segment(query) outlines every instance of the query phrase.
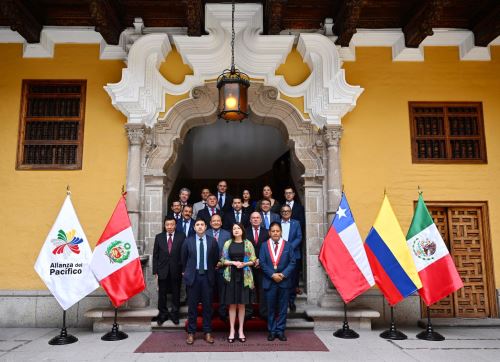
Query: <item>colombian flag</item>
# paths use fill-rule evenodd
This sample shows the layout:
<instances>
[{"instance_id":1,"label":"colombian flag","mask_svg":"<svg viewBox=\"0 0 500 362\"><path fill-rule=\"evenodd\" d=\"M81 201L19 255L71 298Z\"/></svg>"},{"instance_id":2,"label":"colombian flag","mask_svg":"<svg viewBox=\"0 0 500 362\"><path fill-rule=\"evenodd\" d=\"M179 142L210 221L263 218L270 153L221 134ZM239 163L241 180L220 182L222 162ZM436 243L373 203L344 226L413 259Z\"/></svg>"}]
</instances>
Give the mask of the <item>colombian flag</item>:
<instances>
[{"instance_id":1,"label":"colombian flag","mask_svg":"<svg viewBox=\"0 0 500 362\"><path fill-rule=\"evenodd\" d=\"M403 233L392 208L386 194L373 226L370 231L366 239L365 248L368 258L376 283L391 306L396 304L422 287L422 284L418 274L412 257L408 249L406 239Z\"/></svg>"}]
</instances>

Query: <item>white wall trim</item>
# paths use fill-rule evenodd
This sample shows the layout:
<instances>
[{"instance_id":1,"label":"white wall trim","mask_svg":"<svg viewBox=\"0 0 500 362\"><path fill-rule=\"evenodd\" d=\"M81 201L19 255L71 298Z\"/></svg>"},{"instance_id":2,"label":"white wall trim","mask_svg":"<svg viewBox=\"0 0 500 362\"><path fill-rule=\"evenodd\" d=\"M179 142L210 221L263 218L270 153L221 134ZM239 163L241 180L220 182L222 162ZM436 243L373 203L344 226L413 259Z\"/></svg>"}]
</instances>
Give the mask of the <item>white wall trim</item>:
<instances>
[{"instance_id":1,"label":"white wall trim","mask_svg":"<svg viewBox=\"0 0 500 362\"><path fill-rule=\"evenodd\" d=\"M468 30L435 28L432 36L427 36L418 48L405 48L404 35L401 29L357 29L348 47L337 47L341 59L345 61L356 61L356 47L392 47L392 61L424 61L424 47L431 46L459 46L459 59L463 61L491 61L490 46L500 46L500 35L485 47L478 47L474 45L474 34ZM23 43L23 58L52 58L54 54L54 45L67 43L86 44L100 44L100 59L120 59L126 61L128 51L132 43L143 34L156 33L166 33L177 44L182 42L181 38L173 39L175 37L186 34L186 28L159 28L151 27L142 29L142 33L138 33L134 28L125 29L120 36L120 41L118 45L108 45L99 33L95 31L93 27L67 27L45 26L42 31L40 43L34 44L27 43L23 37L8 27L0 27L0 43ZM282 31L282 34L295 34L293 35L267 36L260 36L260 41L274 46L281 41L269 40L273 37L297 37L301 34L319 33L318 29L303 29L305 30ZM250 59L259 61L258 56L247 57L254 44L250 44L248 49L238 49L239 58L237 64L251 63ZM253 23L254 31L262 29L262 24L255 20L247 19L247 24ZM250 33L244 32L237 41L242 40L246 44ZM225 18L223 25L226 29L230 25ZM222 59L223 63L226 67L229 63L228 59ZM328 36L334 42L337 36ZM228 46L228 42L224 41L224 47ZM212 30L217 33L217 26Z\"/></svg>"},{"instance_id":2,"label":"white wall trim","mask_svg":"<svg viewBox=\"0 0 500 362\"><path fill-rule=\"evenodd\" d=\"M459 59L463 61L491 61L490 46L496 45L500 45L500 36L494 40L486 47L478 47L474 45L474 36L472 31L459 29L451 29L437 28L433 30L434 34L425 38L418 48L406 48L404 34L400 29L360 29L354 34L348 47L338 47L343 60L348 61L356 61L355 53L356 47L392 47L392 57L393 61L424 61L424 47L431 46L457 46L459 49ZM330 37L333 42L337 37Z\"/></svg>"}]
</instances>

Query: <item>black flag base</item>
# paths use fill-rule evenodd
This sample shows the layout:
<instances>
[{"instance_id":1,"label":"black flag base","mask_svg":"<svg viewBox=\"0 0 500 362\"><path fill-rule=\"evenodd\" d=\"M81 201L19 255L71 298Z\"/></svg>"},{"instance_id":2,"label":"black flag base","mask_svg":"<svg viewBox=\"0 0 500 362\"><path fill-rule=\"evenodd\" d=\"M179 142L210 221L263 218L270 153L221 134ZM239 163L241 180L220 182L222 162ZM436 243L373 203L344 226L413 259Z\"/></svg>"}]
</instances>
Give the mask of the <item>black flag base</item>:
<instances>
[{"instance_id":1,"label":"black flag base","mask_svg":"<svg viewBox=\"0 0 500 362\"><path fill-rule=\"evenodd\" d=\"M385 339L396 340L404 340L408 338L405 334L398 330L396 328L394 323L391 323L391 325L390 329L385 331L380 334L380 338L381 337Z\"/></svg>"},{"instance_id":2,"label":"black flag base","mask_svg":"<svg viewBox=\"0 0 500 362\"><path fill-rule=\"evenodd\" d=\"M416 337L419 339L423 340L432 341L441 341L445 340L445 337L440 334L439 333L432 330L432 324L431 327L428 326L425 331L420 332Z\"/></svg>"},{"instance_id":3,"label":"black flag base","mask_svg":"<svg viewBox=\"0 0 500 362\"><path fill-rule=\"evenodd\" d=\"M66 310L63 310L63 323L60 334L51 339L48 343L51 345L63 345L70 344L74 343L78 341L78 338L72 335L67 333L66 324Z\"/></svg>"},{"instance_id":4,"label":"black flag base","mask_svg":"<svg viewBox=\"0 0 500 362\"><path fill-rule=\"evenodd\" d=\"M67 334L67 332L66 328L62 328L60 334L60 335L53 337L48 343L48 344L53 345L63 345L70 344L74 343L78 341L78 338L70 334Z\"/></svg>"},{"instance_id":5,"label":"black flag base","mask_svg":"<svg viewBox=\"0 0 500 362\"><path fill-rule=\"evenodd\" d=\"M106 341L115 341L122 340L128 338L127 334L123 332L118 330L118 324L114 323L111 331L107 333L101 337L101 340Z\"/></svg>"},{"instance_id":6,"label":"black flag base","mask_svg":"<svg viewBox=\"0 0 500 362\"><path fill-rule=\"evenodd\" d=\"M430 313L430 309L431 308L427 307L427 311L428 323L425 331L423 331L416 336L418 339L430 341L441 341L445 340L445 337L440 334L439 333L434 331L433 328L431 321Z\"/></svg>"},{"instance_id":7,"label":"black flag base","mask_svg":"<svg viewBox=\"0 0 500 362\"><path fill-rule=\"evenodd\" d=\"M112 330L101 337L101 340L106 341L115 341L122 340L128 338L128 335L118 329L117 316L117 308L115 308L114 321L112 328Z\"/></svg>"},{"instance_id":8,"label":"black flag base","mask_svg":"<svg viewBox=\"0 0 500 362\"><path fill-rule=\"evenodd\" d=\"M332 334L337 338L350 339L354 339L359 338L359 334L352 330L349 326L347 318L347 305L348 304L344 303L344 316L343 327Z\"/></svg>"},{"instance_id":9,"label":"black flag base","mask_svg":"<svg viewBox=\"0 0 500 362\"><path fill-rule=\"evenodd\" d=\"M343 327L332 334L337 338L350 339L354 339L359 338L359 334L350 328L346 320L345 322L344 320Z\"/></svg>"},{"instance_id":10,"label":"black flag base","mask_svg":"<svg viewBox=\"0 0 500 362\"><path fill-rule=\"evenodd\" d=\"M393 340L404 340L408 338L405 334L396 329L395 322L394 314L394 310L393 306L390 307L391 315L391 322L390 329L383 332L380 335L381 338Z\"/></svg>"}]
</instances>

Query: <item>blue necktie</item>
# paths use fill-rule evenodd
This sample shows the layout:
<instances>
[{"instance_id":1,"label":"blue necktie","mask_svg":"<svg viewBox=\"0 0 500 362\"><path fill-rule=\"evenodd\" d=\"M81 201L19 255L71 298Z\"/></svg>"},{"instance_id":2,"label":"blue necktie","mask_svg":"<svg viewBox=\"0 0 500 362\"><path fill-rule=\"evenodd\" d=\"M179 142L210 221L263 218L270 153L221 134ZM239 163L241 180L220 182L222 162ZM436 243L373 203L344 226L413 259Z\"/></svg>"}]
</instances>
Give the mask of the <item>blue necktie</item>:
<instances>
[{"instance_id":1,"label":"blue necktie","mask_svg":"<svg viewBox=\"0 0 500 362\"><path fill-rule=\"evenodd\" d=\"M223 197L222 199L223 194L221 193L219 193L219 198L218 203L220 208L222 209L223 205Z\"/></svg>"},{"instance_id":2,"label":"blue necktie","mask_svg":"<svg viewBox=\"0 0 500 362\"><path fill-rule=\"evenodd\" d=\"M199 252L199 256L198 261L199 259L199 274L205 274L204 257L204 249L203 238L199 238L200 243Z\"/></svg>"},{"instance_id":3,"label":"blue necktie","mask_svg":"<svg viewBox=\"0 0 500 362\"><path fill-rule=\"evenodd\" d=\"M265 217L264 215L266 229L269 229L269 217L267 213L266 212Z\"/></svg>"},{"instance_id":4,"label":"blue necktie","mask_svg":"<svg viewBox=\"0 0 500 362\"><path fill-rule=\"evenodd\" d=\"M184 220L184 227L185 235L188 236L188 224L186 220Z\"/></svg>"},{"instance_id":5,"label":"blue necktie","mask_svg":"<svg viewBox=\"0 0 500 362\"><path fill-rule=\"evenodd\" d=\"M240 213L238 212L236 212L236 222L239 223L240 221Z\"/></svg>"}]
</instances>

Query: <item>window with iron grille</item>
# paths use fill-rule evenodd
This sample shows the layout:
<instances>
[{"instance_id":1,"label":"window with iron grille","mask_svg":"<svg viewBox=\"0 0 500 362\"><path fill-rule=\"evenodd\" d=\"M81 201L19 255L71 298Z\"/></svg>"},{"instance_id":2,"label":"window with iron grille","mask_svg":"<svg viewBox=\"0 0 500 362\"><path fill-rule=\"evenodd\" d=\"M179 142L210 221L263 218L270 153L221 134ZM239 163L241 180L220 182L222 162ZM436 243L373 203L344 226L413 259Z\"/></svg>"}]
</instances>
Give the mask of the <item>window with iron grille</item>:
<instances>
[{"instance_id":1,"label":"window with iron grille","mask_svg":"<svg viewBox=\"0 0 500 362\"><path fill-rule=\"evenodd\" d=\"M86 80L24 80L22 87L22 95L17 162L17 169L23 170L28 169L81 169L82 163L83 134L86 87Z\"/></svg>"},{"instance_id":2,"label":"window with iron grille","mask_svg":"<svg viewBox=\"0 0 500 362\"><path fill-rule=\"evenodd\" d=\"M476 102L409 102L412 149L412 163L487 163L482 110L482 103Z\"/></svg>"}]
</instances>

